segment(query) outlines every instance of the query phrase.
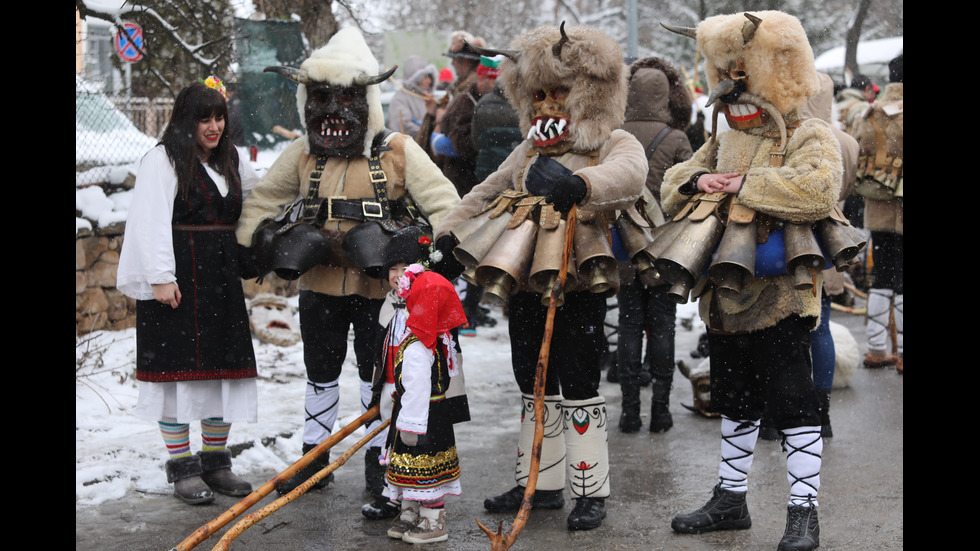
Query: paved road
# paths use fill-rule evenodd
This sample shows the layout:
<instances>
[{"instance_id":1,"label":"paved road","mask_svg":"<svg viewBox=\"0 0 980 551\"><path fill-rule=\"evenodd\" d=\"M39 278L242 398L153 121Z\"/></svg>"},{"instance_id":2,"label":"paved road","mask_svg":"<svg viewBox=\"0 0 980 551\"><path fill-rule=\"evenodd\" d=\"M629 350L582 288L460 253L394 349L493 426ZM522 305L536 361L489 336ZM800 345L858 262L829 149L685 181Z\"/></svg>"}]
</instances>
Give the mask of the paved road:
<instances>
[{"instance_id":1,"label":"paved road","mask_svg":"<svg viewBox=\"0 0 980 551\"><path fill-rule=\"evenodd\" d=\"M716 477L719 449L718 422L689 413L680 403L691 403L690 383L677 372L670 406L676 426L667 433L621 434L616 427L619 416L619 386L603 381L601 391L608 399L610 456L614 469L608 519L601 528L587 532L569 532L564 525L571 503L562 511L534 511L513 550L630 550L729 551L774 549L783 531L788 490L784 457L777 442L759 441L751 474L748 498L754 526L749 530L692 536L672 533L669 526L672 516L699 507L709 496ZM903 378L891 370L857 370L849 388L834 391L831 409L834 437L825 443L820 497L821 551L876 551L904 549ZM361 452L337 472L337 482L326 489L312 491L249 529L233 542L230 549L274 551L335 551L408 550L411 545L385 537L387 522L367 522L358 511L364 501ZM76 551L169 550L198 528L236 503L234 498L219 496L213 505L186 507L170 496L136 496L76 512ZM516 445L516 426L492 427L489 418L457 426L457 438L464 470L464 495L448 500L450 540L426 547L432 550L489 550L488 540L475 524L476 517L489 526L513 521L513 515L493 515L483 511L482 499L512 486L513 451ZM864 350L863 319L835 312L833 319L849 326ZM499 412L506 423L518 403L516 397ZM686 357L696 337L692 335L678 350L678 358ZM201 543L196 549L212 549L220 535ZM644 389L644 410L648 409L649 389Z\"/></svg>"}]
</instances>

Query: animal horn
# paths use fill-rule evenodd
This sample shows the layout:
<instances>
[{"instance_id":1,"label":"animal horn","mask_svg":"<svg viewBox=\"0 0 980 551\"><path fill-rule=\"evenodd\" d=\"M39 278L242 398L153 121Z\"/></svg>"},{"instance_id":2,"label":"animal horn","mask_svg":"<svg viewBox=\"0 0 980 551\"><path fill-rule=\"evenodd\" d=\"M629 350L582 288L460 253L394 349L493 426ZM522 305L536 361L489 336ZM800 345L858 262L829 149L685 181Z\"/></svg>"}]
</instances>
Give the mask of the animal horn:
<instances>
[{"instance_id":1,"label":"animal horn","mask_svg":"<svg viewBox=\"0 0 980 551\"><path fill-rule=\"evenodd\" d=\"M735 81L729 78L718 83L711 91L706 102L706 106L712 105L717 99L730 93L735 89ZM717 109L713 111L718 111Z\"/></svg>"},{"instance_id":2,"label":"animal horn","mask_svg":"<svg viewBox=\"0 0 980 551\"><path fill-rule=\"evenodd\" d=\"M279 74L299 84L309 84L311 80L308 74L305 70L283 66L269 66L264 69L263 72L270 72Z\"/></svg>"},{"instance_id":3,"label":"animal horn","mask_svg":"<svg viewBox=\"0 0 980 551\"><path fill-rule=\"evenodd\" d=\"M560 28L561 39L554 45L552 47L552 52L554 56L560 59L561 55L561 51L564 45L570 41L569 37L565 32L564 25L565 27L565 21L562 21Z\"/></svg>"},{"instance_id":4,"label":"animal horn","mask_svg":"<svg viewBox=\"0 0 980 551\"><path fill-rule=\"evenodd\" d=\"M743 45L747 44L753 37L759 26L762 22L761 18L745 12L743 15L749 20L742 26Z\"/></svg>"},{"instance_id":5,"label":"animal horn","mask_svg":"<svg viewBox=\"0 0 980 551\"><path fill-rule=\"evenodd\" d=\"M389 78L397 70L398 66L396 65L387 71L376 75L360 75L354 79L354 84L361 86L365 86L378 84Z\"/></svg>"},{"instance_id":6,"label":"animal horn","mask_svg":"<svg viewBox=\"0 0 980 551\"><path fill-rule=\"evenodd\" d=\"M503 55L516 62L522 53L518 50L514 50L494 49L478 47L464 40L464 42L467 46L483 56L492 57L499 55Z\"/></svg>"},{"instance_id":7,"label":"animal horn","mask_svg":"<svg viewBox=\"0 0 980 551\"><path fill-rule=\"evenodd\" d=\"M692 27L683 27L666 24L662 22L660 24L666 29L677 34L691 38L696 40L697 37L696 32L696 28Z\"/></svg>"}]
</instances>

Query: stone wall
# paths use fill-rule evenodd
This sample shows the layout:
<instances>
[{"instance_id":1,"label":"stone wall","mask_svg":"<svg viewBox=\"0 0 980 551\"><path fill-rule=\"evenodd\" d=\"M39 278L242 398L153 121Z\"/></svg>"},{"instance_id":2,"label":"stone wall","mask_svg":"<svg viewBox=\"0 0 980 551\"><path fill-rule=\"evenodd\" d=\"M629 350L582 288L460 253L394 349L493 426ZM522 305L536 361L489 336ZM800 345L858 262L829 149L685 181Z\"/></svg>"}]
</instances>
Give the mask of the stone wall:
<instances>
[{"instance_id":1,"label":"stone wall","mask_svg":"<svg viewBox=\"0 0 980 551\"><path fill-rule=\"evenodd\" d=\"M116 273L123 240L124 224L120 223L108 227L92 230L84 229L76 232L76 337L93 331L104 330L120 330L135 326L136 301L124 295L116 289ZM255 280L243 281L246 298L252 297L259 293L272 293L284 296L292 296L298 293L297 282L287 282L271 274L260 284Z\"/></svg>"},{"instance_id":2,"label":"stone wall","mask_svg":"<svg viewBox=\"0 0 980 551\"><path fill-rule=\"evenodd\" d=\"M96 330L121 330L135 325L135 300L126 297L115 288L117 267L122 244L123 224L118 224L96 230L82 230L76 233L76 336Z\"/></svg>"}]
</instances>

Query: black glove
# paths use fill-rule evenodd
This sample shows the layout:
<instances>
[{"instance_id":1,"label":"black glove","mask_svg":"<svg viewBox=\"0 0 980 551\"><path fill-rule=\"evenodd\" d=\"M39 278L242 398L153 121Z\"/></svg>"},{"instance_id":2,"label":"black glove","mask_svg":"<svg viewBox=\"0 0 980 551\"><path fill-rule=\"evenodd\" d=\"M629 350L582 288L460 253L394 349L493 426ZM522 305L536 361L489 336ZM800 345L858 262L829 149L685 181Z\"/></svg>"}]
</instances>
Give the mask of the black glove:
<instances>
[{"instance_id":1,"label":"black glove","mask_svg":"<svg viewBox=\"0 0 980 551\"><path fill-rule=\"evenodd\" d=\"M588 189L584 180L550 157L546 156L540 156L529 168L525 184L528 191L536 196L544 196L546 201L552 204L556 210L566 213L587 195Z\"/></svg>"},{"instance_id":2,"label":"black glove","mask_svg":"<svg viewBox=\"0 0 980 551\"><path fill-rule=\"evenodd\" d=\"M442 253L442 259L432 266L433 271L452 281L461 275L465 268L454 256L453 251L458 243L455 237L450 234L448 234L436 239L435 248Z\"/></svg>"}]
</instances>

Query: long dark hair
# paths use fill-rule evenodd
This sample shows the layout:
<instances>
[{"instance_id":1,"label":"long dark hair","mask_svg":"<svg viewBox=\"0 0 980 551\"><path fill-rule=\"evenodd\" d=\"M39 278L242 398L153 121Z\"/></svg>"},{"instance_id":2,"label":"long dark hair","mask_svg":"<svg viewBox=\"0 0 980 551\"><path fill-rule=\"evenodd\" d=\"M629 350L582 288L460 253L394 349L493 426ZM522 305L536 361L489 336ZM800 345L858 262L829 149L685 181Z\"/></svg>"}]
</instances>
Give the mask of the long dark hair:
<instances>
[{"instance_id":1,"label":"long dark hair","mask_svg":"<svg viewBox=\"0 0 980 551\"><path fill-rule=\"evenodd\" d=\"M195 175L196 166L199 161L195 137L199 122L213 115L223 117L225 126L217 146L210 153L208 164L223 176L231 190L237 189L240 184L236 159L232 151L234 147L229 136L229 116L227 104L220 92L199 82L184 88L176 98L170 120L159 143L164 146L178 178L178 189L181 196L186 197Z\"/></svg>"}]
</instances>

